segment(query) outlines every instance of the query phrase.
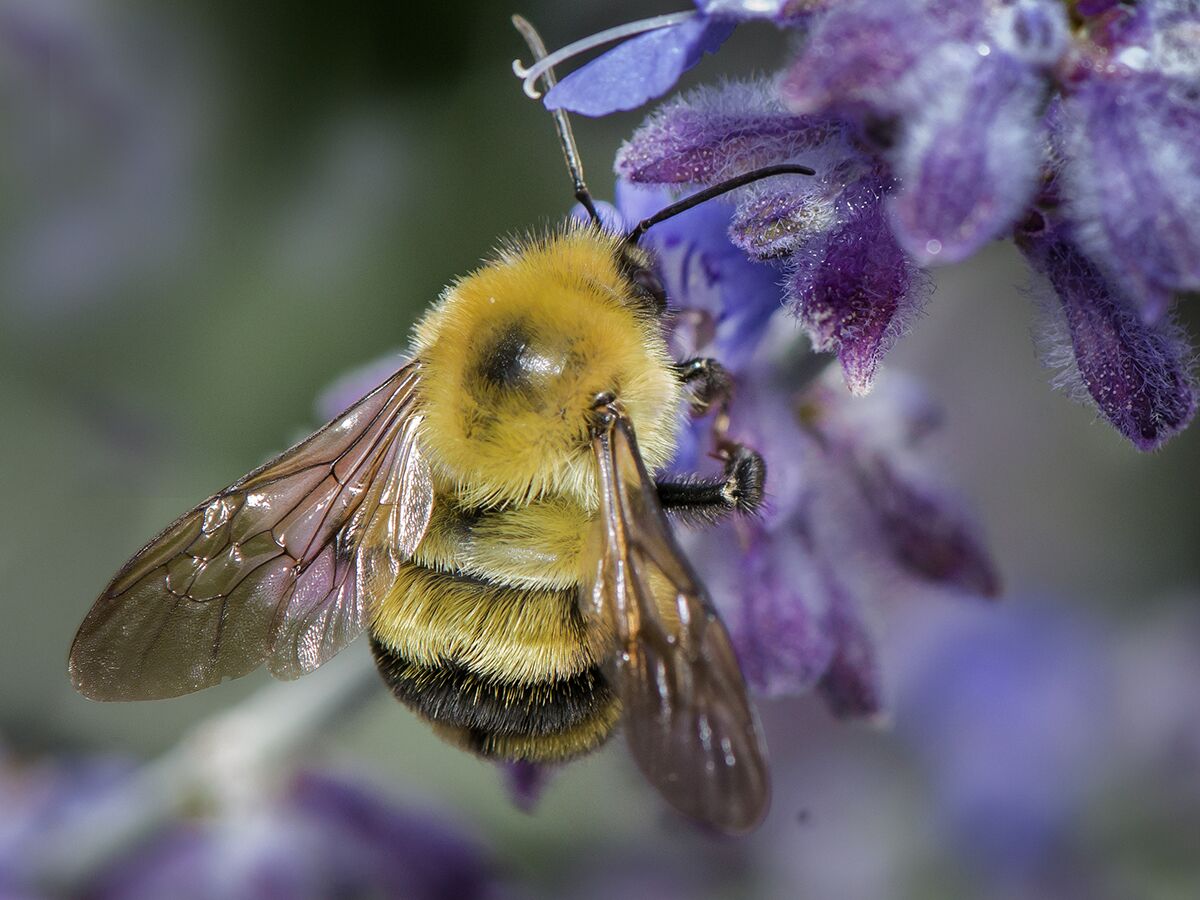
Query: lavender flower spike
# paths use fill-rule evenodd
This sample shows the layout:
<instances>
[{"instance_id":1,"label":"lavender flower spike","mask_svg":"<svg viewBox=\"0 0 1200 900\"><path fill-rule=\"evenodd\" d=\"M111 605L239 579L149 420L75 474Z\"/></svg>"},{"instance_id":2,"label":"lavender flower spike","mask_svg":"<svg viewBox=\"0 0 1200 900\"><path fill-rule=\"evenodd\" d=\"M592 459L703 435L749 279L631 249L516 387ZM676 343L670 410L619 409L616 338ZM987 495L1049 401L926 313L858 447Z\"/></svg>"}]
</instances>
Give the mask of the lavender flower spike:
<instances>
[{"instance_id":1,"label":"lavender flower spike","mask_svg":"<svg viewBox=\"0 0 1200 900\"><path fill-rule=\"evenodd\" d=\"M1039 234L1022 236L1022 247L1033 266L1048 278L1061 303L1061 316L1057 317L1059 335L1049 335L1045 356L1048 364L1062 368L1055 385L1068 387L1083 400L1089 398L1101 415L1141 450L1154 450L1189 423L1197 407L1196 387L1189 370L1191 351L1179 331L1168 319L1151 325L1139 316L1131 301L1078 249L1068 236L1048 229Z\"/></svg>"}]
</instances>

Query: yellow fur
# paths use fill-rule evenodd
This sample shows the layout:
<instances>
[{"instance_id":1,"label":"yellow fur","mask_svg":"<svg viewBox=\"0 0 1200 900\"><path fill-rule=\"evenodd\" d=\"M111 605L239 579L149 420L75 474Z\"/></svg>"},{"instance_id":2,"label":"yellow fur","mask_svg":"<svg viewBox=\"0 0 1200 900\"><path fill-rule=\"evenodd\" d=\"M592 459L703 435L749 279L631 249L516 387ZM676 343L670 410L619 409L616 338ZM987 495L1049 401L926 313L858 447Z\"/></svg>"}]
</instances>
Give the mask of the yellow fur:
<instances>
[{"instance_id":1,"label":"yellow fur","mask_svg":"<svg viewBox=\"0 0 1200 900\"><path fill-rule=\"evenodd\" d=\"M583 549L596 518L573 500L563 497L548 498L523 506L510 506L471 511L463 509L454 497L443 494L436 505L428 530L414 560L424 567L444 572L455 572L501 582L518 588L566 590L575 588L585 575Z\"/></svg>"},{"instance_id":2,"label":"yellow fur","mask_svg":"<svg viewBox=\"0 0 1200 900\"><path fill-rule=\"evenodd\" d=\"M666 463L675 449L680 390L658 321L639 313L616 261L617 239L588 227L569 227L547 238L515 247L451 287L417 326L413 352L423 362L419 393L424 414L421 441L438 480L469 507L525 502L551 492L573 496L588 510L596 507L596 467L589 440L588 413L598 392L612 391L631 415L645 461L651 470ZM526 380L518 390L483 376L497 345L515 331L523 342Z\"/></svg>"},{"instance_id":3,"label":"yellow fur","mask_svg":"<svg viewBox=\"0 0 1200 900\"><path fill-rule=\"evenodd\" d=\"M613 636L583 627L575 611L577 598L575 590L521 590L442 574L411 564L404 565L394 586L375 608L370 628L377 639L412 662L429 667L451 662L479 674L505 681L530 682L575 675L603 660Z\"/></svg>"}]
</instances>

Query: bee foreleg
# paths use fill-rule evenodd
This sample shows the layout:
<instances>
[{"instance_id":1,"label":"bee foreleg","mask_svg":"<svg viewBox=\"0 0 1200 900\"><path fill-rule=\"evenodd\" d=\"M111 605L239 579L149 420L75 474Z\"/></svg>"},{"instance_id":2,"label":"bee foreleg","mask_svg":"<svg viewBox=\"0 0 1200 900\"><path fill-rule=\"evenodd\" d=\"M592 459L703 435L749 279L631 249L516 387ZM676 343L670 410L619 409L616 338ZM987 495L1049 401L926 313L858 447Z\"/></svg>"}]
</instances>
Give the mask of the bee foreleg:
<instances>
[{"instance_id":1,"label":"bee foreleg","mask_svg":"<svg viewBox=\"0 0 1200 900\"><path fill-rule=\"evenodd\" d=\"M712 358L697 357L675 364L673 368L677 377L691 392L691 404L694 415L703 415L715 406L728 399L732 386L732 380L727 370L718 362Z\"/></svg>"},{"instance_id":2,"label":"bee foreleg","mask_svg":"<svg viewBox=\"0 0 1200 900\"><path fill-rule=\"evenodd\" d=\"M732 513L754 514L762 505L766 464L757 452L739 444L730 444L726 449L725 476L717 479L686 478L678 480L657 480L656 487L659 501L665 510L684 519L700 524L711 524Z\"/></svg>"}]
</instances>

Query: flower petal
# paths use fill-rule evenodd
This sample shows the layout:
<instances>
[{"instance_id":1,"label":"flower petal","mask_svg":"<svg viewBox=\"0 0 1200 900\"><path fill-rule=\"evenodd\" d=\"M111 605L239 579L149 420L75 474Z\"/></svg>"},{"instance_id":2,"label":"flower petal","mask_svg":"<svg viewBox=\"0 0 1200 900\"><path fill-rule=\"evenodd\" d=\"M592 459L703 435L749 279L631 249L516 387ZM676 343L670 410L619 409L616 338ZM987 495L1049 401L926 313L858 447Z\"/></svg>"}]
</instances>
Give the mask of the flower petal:
<instances>
[{"instance_id":1,"label":"flower petal","mask_svg":"<svg viewBox=\"0 0 1200 900\"><path fill-rule=\"evenodd\" d=\"M642 245L652 250L671 306L679 311L673 338L677 350L684 355L716 355L729 369L738 370L749 361L772 315L782 307L781 273L770 265L754 262L730 242L727 234L732 209L726 204L706 203L655 226L642 240ZM641 219L670 202L667 191L638 188L619 180L617 187L618 207L629 222Z\"/></svg>"},{"instance_id":2,"label":"flower petal","mask_svg":"<svg viewBox=\"0 0 1200 900\"><path fill-rule=\"evenodd\" d=\"M882 453L872 453L856 461L856 469L865 497L877 517L881 533L894 561L909 573L934 583L953 587L972 595L994 598L1000 591L1000 579L996 568L979 535L975 523L962 513L959 503L943 492L912 477Z\"/></svg>"},{"instance_id":3,"label":"flower petal","mask_svg":"<svg viewBox=\"0 0 1200 900\"><path fill-rule=\"evenodd\" d=\"M750 525L757 533L735 569L741 589L737 611L730 621L731 635L746 681L756 692L769 696L795 694L812 688L831 666L837 646L827 624L827 594L816 575L818 568L794 531L786 528L770 534L760 526Z\"/></svg>"},{"instance_id":4,"label":"flower petal","mask_svg":"<svg viewBox=\"0 0 1200 900\"><path fill-rule=\"evenodd\" d=\"M1030 70L1006 54L997 53L985 58L965 59L957 74L949 71L959 66L947 64L948 76L934 98L907 124L902 142L892 155L901 190L887 201L894 231L902 246L922 264L957 262L971 255L985 243L1008 232L1029 203L1035 191L1041 152L1039 109L1043 95L1041 80Z\"/></svg>"},{"instance_id":5,"label":"flower petal","mask_svg":"<svg viewBox=\"0 0 1200 900\"><path fill-rule=\"evenodd\" d=\"M1089 79L1063 100L1061 138L1064 152L1063 193L1080 247L1135 300L1149 320L1163 314L1171 291L1200 290L1200 165L1200 90L1196 85L1148 72L1101 76Z\"/></svg>"},{"instance_id":6,"label":"flower petal","mask_svg":"<svg viewBox=\"0 0 1200 900\"><path fill-rule=\"evenodd\" d=\"M842 135L844 126L834 121L790 114L777 102L771 85L763 81L734 82L717 89L702 89L672 100L657 109L617 153L616 172L629 182L645 184L707 184L773 162L792 159L808 162L804 154Z\"/></svg>"},{"instance_id":7,"label":"flower petal","mask_svg":"<svg viewBox=\"0 0 1200 900\"><path fill-rule=\"evenodd\" d=\"M793 258L795 268L788 280L789 301L819 351L836 351L848 385L855 394L868 393L880 360L920 308L929 294L930 283L896 242L884 218L881 206L882 184L876 180L865 179L847 191L843 203L855 216L820 240L811 241L800 247Z\"/></svg>"},{"instance_id":8,"label":"flower petal","mask_svg":"<svg viewBox=\"0 0 1200 900\"><path fill-rule=\"evenodd\" d=\"M625 41L562 79L544 98L547 109L563 109L589 116L603 116L618 111L634 109L668 92L683 73L698 63L705 53L715 52L733 32L735 22L698 15L679 24L642 34Z\"/></svg>"},{"instance_id":9,"label":"flower petal","mask_svg":"<svg viewBox=\"0 0 1200 900\"><path fill-rule=\"evenodd\" d=\"M799 113L816 114L867 110L882 115L899 113L910 108L916 99L908 90L910 77L944 37L923 18L919 2L912 0L879 3L872 0L846 0L817 21L802 53L782 79L779 90L788 108Z\"/></svg>"},{"instance_id":10,"label":"flower petal","mask_svg":"<svg viewBox=\"0 0 1200 900\"><path fill-rule=\"evenodd\" d=\"M831 712L839 718L869 717L878 714L883 707L880 670L873 637L852 599L839 590L831 607L828 625L837 647L830 665L818 684L818 688Z\"/></svg>"},{"instance_id":11,"label":"flower petal","mask_svg":"<svg viewBox=\"0 0 1200 900\"><path fill-rule=\"evenodd\" d=\"M1196 409L1196 388L1189 369L1192 352L1182 334L1168 319L1148 324L1120 288L1102 274L1066 235L1049 230L1039 235L1024 237L1022 247L1034 268L1046 276L1057 295L1061 311L1052 318L1052 333L1045 338L1044 356L1047 364L1061 369L1054 386L1068 388L1077 399L1089 399L1101 415L1141 450L1154 450L1189 423Z\"/></svg>"}]
</instances>

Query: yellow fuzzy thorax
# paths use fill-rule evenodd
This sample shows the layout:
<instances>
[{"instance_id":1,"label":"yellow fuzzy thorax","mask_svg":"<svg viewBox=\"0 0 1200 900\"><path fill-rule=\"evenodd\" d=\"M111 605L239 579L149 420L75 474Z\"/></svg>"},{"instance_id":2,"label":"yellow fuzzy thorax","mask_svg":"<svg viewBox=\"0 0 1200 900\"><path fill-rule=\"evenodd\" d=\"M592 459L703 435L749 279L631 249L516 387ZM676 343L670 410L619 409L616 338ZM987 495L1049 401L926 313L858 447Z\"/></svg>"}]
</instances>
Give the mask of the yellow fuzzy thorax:
<instances>
[{"instance_id":1,"label":"yellow fuzzy thorax","mask_svg":"<svg viewBox=\"0 0 1200 900\"><path fill-rule=\"evenodd\" d=\"M597 394L610 390L627 410L634 423L642 455L651 471L667 462L675 449L680 391L658 320L641 312L617 263L618 238L585 226L568 225L558 234L515 246L451 287L416 327L414 354L423 364L419 393L424 416L421 439L441 493L451 492L467 507L526 502L553 492L576 497L588 510L596 507L596 463L590 446L589 413Z\"/></svg>"}]
</instances>

